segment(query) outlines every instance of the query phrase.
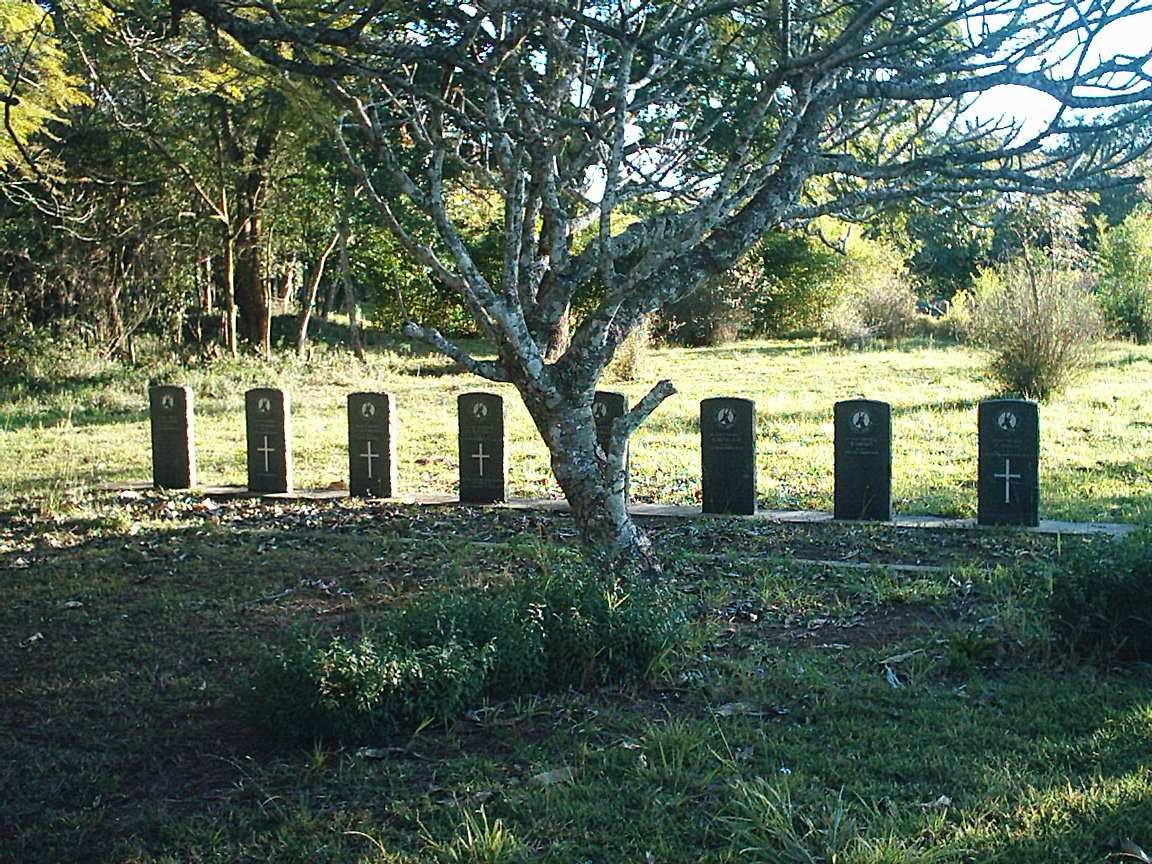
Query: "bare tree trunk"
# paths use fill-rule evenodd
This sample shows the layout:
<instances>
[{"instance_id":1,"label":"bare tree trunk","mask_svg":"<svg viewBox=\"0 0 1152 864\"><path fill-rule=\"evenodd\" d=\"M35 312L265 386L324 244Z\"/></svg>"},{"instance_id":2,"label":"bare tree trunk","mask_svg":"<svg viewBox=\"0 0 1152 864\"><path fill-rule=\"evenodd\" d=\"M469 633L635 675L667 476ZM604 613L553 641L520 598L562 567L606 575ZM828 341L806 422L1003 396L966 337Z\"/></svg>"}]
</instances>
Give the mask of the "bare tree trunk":
<instances>
[{"instance_id":1,"label":"bare tree trunk","mask_svg":"<svg viewBox=\"0 0 1152 864\"><path fill-rule=\"evenodd\" d=\"M212 263L212 257L207 255L203 261L203 291L201 301L201 315L210 315L215 305L214 286Z\"/></svg>"},{"instance_id":2,"label":"bare tree trunk","mask_svg":"<svg viewBox=\"0 0 1152 864\"><path fill-rule=\"evenodd\" d=\"M120 354L126 334L126 330L120 306L120 297L122 292L123 260L127 253L125 249L117 247L110 253L109 274L110 284L107 303L108 307L108 315L111 326L111 332L105 352L105 356L110 357Z\"/></svg>"},{"instance_id":3,"label":"bare tree trunk","mask_svg":"<svg viewBox=\"0 0 1152 864\"><path fill-rule=\"evenodd\" d=\"M223 249L222 272L223 290L224 296L223 335L226 348L232 357L237 356L237 309L235 299L235 277L234 244L231 232L226 225Z\"/></svg>"},{"instance_id":4,"label":"bare tree trunk","mask_svg":"<svg viewBox=\"0 0 1152 864\"><path fill-rule=\"evenodd\" d=\"M236 302L244 328L243 336L266 360L270 355L270 339L271 311L268 292L264 275L264 264L261 248L262 219L255 207L243 206L243 222L237 238L235 277L235 292Z\"/></svg>"},{"instance_id":5,"label":"bare tree trunk","mask_svg":"<svg viewBox=\"0 0 1152 864\"><path fill-rule=\"evenodd\" d=\"M284 119L285 103L279 96L271 93L257 139L250 155L244 157L249 169L240 179L235 190L237 237L236 272L236 301L245 325L245 337L267 360L271 355L270 339L271 321L271 293L266 275L266 260L263 254L264 228L263 217L268 188L270 162ZM231 150L234 157L240 149L233 138Z\"/></svg>"},{"instance_id":6,"label":"bare tree trunk","mask_svg":"<svg viewBox=\"0 0 1152 864\"><path fill-rule=\"evenodd\" d=\"M602 451L597 442L591 407L566 404L558 405L527 387L518 387L542 437L549 450L553 472L569 504L584 541L650 573L660 571L659 561L650 540L631 518L627 507L626 470L623 462Z\"/></svg>"},{"instance_id":7,"label":"bare tree trunk","mask_svg":"<svg viewBox=\"0 0 1152 864\"><path fill-rule=\"evenodd\" d=\"M350 273L347 251L349 239L347 221L341 220L338 230L339 262L344 292L345 306L349 319L349 340L353 351L360 361L367 361L360 336L358 319L359 313L358 306Z\"/></svg>"},{"instance_id":8,"label":"bare tree trunk","mask_svg":"<svg viewBox=\"0 0 1152 864\"><path fill-rule=\"evenodd\" d=\"M105 353L109 357L120 354L123 358L122 352L127 334L119 302L121 293L121 287L119 282L114 286L108 301L111 326L111 338Z\"/></svg>"},{"instance_id":9,"label":"bare tree trunk","mask_svg":"<svg viewBox=\"0 0 1152 864\"><path fill-rule=\"evenodd\" d=\"M315 304L319 286L323 276L327 260L339 242L341 235L339 231L334 233L316 261L309 273L303 292L296 344L296 352L298 357L304 359L307 349L308 328L312 311Z\"/></svg>"}]
</instances>

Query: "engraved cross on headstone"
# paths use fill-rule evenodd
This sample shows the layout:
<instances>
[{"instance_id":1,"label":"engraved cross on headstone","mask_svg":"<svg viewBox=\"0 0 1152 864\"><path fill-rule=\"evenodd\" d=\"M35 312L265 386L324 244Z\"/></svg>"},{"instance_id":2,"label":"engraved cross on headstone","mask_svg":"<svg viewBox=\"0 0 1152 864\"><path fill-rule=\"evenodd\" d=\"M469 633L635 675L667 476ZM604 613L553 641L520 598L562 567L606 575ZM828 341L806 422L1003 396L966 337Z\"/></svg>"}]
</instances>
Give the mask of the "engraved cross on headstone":
<instances>
[{"instance_id":1,"label":"engraved cross on headstone","mask_svg":"<svg viewBox=\"0 0 1152 864\"><path fill-rule=\"evenodd\" d=\"M1037 403L1022 400L1002 399L982 402L978 410L979 448L978 471L978 523L992 525L1037 525L1039 521L1039 423Z\"/></svg>"},{"instance_id":2,"label":"engraved cross on headstone","mask_svg":"<svg viewBox=\"0 0 1152 864\"><path fill-rule=\"evenodd\" d=\"M459 460L459 496L462 503L490 503L504 500L507 459L504 438L504 407L502 397L489 393L467 393L458 396Z\"/></svg>"},{"instance_id":3,"label":"engraved cross on headstone","mask_svg":"<svg viewBox=\"0 0 1152 864\"><path fill-rule=\"evenodd\" d=\"M292 491L291 415L289 395L280 389L268 388L256 388L245 393L248 489L258 493L284 493Z\"/></svg>"},{"instance_id":4,"label":"engraved cross on headstone","mask_svg":"<svg viewBox=\"0 0 1152 864\"><path fill-rule=\"evenodd\" d=\"M350 393L347 399L349 472L349 492L351 496L387 498L396 494L397 477L395 400L391 394L373 392Z\"/></svg>"},{"instance_id":5,"label":"engraved cross on headstone","mask_svg":"<svg viewBox=\"0 0 1152 864\"><path fill-rule=\"evenodd\" d=\"M372 452L372 443L369 439L366 443L364 452L360 454L361 458L365 459L367 463L366 468L367 472L367 476L370 480L373 476L373 461L379 458L379 454Z\"/></svg>"},{"instance_id":6,"label":"engraved cross on headstone","mask_svg":"<svg viewBox=\"0 0 1152 864\"><path fill-rule=\"evenodd\" d=\"M992 475L996 479L1004 479L1004 503L1007 504L1011 503L1011 481L1021 479L1020 473L1011 473L1011 460L1005 457L1004 464L1004 472Z\"/></svg>"},{"instance_id":7,"label":"engraved cross on headstone","mask_svg":"<svg viewBox=\"0 0 1152 864\"><path fill-rule=\"evenodd\" d=\"M483 478L484 475L484 461L491 458L491 454L484 453L484 445L482 441L477 443L477 451L471 457L478 462L478 475Z\"/></svg>"},{"instance_id":8,"label":"engraved cross on headstone","mask_svg":"<svg viewBox=\"0 0 1152 864\"><path fill-rule=\"evenodd\" d=\"M257 448L257 451L263 454L263 462L264 472L270 472L269 457L270 454L276 452L276 449L269 447L268 438L268 434L262 435L263 443L261 447Z\"/></svg>"}]
</instances>

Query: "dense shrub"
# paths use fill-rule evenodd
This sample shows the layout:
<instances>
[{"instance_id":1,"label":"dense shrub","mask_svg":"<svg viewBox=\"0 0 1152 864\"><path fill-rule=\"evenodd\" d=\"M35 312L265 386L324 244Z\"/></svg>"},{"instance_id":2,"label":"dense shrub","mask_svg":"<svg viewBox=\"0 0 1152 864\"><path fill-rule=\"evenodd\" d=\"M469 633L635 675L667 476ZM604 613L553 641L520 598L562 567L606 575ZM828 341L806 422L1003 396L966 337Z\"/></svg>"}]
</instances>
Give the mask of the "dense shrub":
<instances>
[{"instance_id":1,"label":"dense shrub","mask_svg":"<svg viewBox=\"0 0 1152 864\"><path fill-rule=\"evenodd\" d=\"M753 333L747 306L750 292L755 289L760 272L756 259L754 255L746 258L730 270L707 281L693 292L661 312L654 334L662 341L686 347L717 346L730 343Z\"/></svg>"},{"instance_id":2,"label":"dense shrub","mask_svg":"<svg viewBox=\"0 0 1152 864\"><path fill-rule=\"evenodd\" d=\"M863 343L872 339L894 339L907 335L915 320L917 298L898 250L877 241L859 239L851 245L849 259L849 280L826 317L825 334L844 344Z\"/></svg>"},{"instance_id":3,"label":"dense shrub","mask_svg":"<svg viewBox=\"0 0 1152 864\"><path fill-rule=\"evenodd\" d=\"M447 720L485 699L560 689L642 681L673 643L681 617L660 588L646 585L625 587L580 565L553 574L547 566L539 573L507 585L450 590L422 596L386 615L357 641L308 635L271 654L257 674L251 707L254 723L280 738L352 740L415 727L430 720Z\"/></svg>"},{"instance_id":4,"label":"dense shrub","mask_svg":"<svg viewBox=\"0 0 1152 864\"><path fill-rule=\"evenodd\" d=\"M1004 392L1043 400L1061 390L1088 365L1101 333L1100 318L1092 292L1092 278L1063 252L1028 249L1020 256L976 279L971 333L975 341L990 352L988 371Z\"/></svg>"},{"instance_id":5,"label":"dense shrub","mask_svg":"<svg viewBox=\"0 0 1152 864\"><path fill-rule=\"evenodd\" d=\"M39 349L35 333L30 323L22 318L0 318L0 380L15 379L28 376Z\"/></svg>"},{"instance_id":6,"label":"dense shrub","mask_svg":"<svg viewBox=\"0 0 1152 864\"><path fill-rule=\"evenodd\" d=\"M963 290L956 292L947 304L943 315L937 319L936 326L939 334L959 342L964 342L970 337L972 328L973 306L972 296L970 292Z\"/></svg>"},{"instance_id":7,"label":"dense shrub","mask_svg":"<svg viewBox=\"0 0 1152 864\"><path fill-rule=\"evenodd\" d=\"M316 638L302 638L266 663L256 676L254 719L264 730L280 738L362 739L375 733L413 726L426 720L444 719L460 712L479 693L494 650L491 645L473 646L447 640L438 645L421 646L401 645L384 634L377 637L364 636L352 644L338 637L326 642Z\"/></svg>"},{"instance_id":8,"label":"dense shrub","mask_svg":"<svg viewBox=\"0 0 1152 864\"><path fill-rule=\"evenodd\" d=\"M756 257L760 270L757 289L749 294L747 303L750 327L757 335L778 336L818 330L841 292L852 269L852 248L844 255L811 235L793 231L772 233L766 236L758 247ZM830 224L823 226L831 233L840 233L844 227Z\"/></svg>"},{"instance_id":9,"label":"dense shrub","mask_svg":"<svg viewBox=\"0 0 1152 864\"><path fill-rule=\"evenodd\" d=\"M860 251L866 244L854 238L841 253L813 236L797 231L770 232L734 267L712 279L691 294L662 311L655 334L663 340L686 346L721 345L746 336L779 336L821 329L837 298L850 283L869 267ZM832 235L844 234L845 226L822 219L818 225Z\"/></svg>"},{"instance_id":10,"label":"dense shrub","mask_svg":"<svg viewBox=\"0 0 1152 864\"><path fill-rule=\"evenodd\" d=\"M1152 537L1145 534L1114 541L1098 541L1067 554L1053 577L1051 607L1053 630L1058 642L1074 654L1121 660L1152 660Z\"/></svg>"},{"instance_id":11,"label":"dense shrub","mask_svg":"<svg viewBox=\"0 0 1152 864\"><path fill-rule=\"evenodd\" d=\"M31 380L57 381L73 375L86 374L105 366L108 360L90 348L79 333L79 324L58 330L49 327L35 328L24 317L5 318L0 314L0 382L27 382Z\"/></svg>"},{"instance_id":12,"label":"dense shrub","mask_svg":"<svg viewBox=\"0 0 1152 864\"><path fill-rule=\"evenodd\" d=\"M1152 336L1152 216L1147 207L1142 207L1131 213L1121 224L1109 229L1099 224L1100 235L1096 251L1096 263L1099 280L1099 294L1101 309L1109 326L1116 334L1146 344Z\"/></svg>"},{"instance_id":13,"label":"dense shrub","mask_svg":"<svg viewBox=\"0 0 1152 864\"><path fill-rule=\"evenodd\" d=\"M651 346L651 324L649 318L643 318L641 322L629 335L617 350L608 368L610 375L620 381L634 381L641 377Z\"/></svg>"}]
</instances>

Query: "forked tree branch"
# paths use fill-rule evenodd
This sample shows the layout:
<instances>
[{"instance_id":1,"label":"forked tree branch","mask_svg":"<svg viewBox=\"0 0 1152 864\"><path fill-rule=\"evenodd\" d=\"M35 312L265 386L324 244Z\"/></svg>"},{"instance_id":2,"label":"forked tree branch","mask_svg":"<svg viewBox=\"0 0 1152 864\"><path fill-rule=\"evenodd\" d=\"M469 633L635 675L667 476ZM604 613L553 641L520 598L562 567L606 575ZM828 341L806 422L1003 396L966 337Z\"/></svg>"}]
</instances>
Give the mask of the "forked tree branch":
<instances>
[{"instance_id":1,"label":"forked tree branch","mask_svg":"<svg viewBox=\"0 0 1152 864\"><path fill-rule=\"evenodd\" d=\"M420 341L456 362L462 369L494 382L506 383L510 380L505 370L493 362L476 360L462 348L444 337L437 329L422 326L412 322L408 322L403 325L402 332L406 337Z\"/></svg>"}]
</instances>

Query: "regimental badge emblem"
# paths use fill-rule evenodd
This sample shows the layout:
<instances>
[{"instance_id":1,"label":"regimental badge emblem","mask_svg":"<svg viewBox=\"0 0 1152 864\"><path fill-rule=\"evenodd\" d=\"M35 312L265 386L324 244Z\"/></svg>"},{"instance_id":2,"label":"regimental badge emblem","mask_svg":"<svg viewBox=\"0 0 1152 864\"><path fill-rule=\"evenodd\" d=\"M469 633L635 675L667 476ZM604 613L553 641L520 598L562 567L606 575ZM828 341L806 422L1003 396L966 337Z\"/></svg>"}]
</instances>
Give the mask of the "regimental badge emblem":
<instances>
[{"instance_id":1,"label":"regimental badge emblem","mask_svg":"<svg viewBox=\"0 0 1152 864\"><path fill-rule=\"evenodd\" d=\"M725 407L720 409L717 413L716 420L718 426L725 429L729 428L735 423L735 412L730 408Z\"/></svg>"},{"instance_id":2,"label":"regimental badge emblem","mask_svg":"<svg viewBox=\"0 0 1152 864\"><path fill-rule=\"evenodd\" d=\"M860 433L865 433L869 431L872 425L872 419L870 413L866 410L861 409L854 413L851 418L850 423L854 430Z\"/></svg>"},{"instance_id":3,"label":"regimental badge emblem","mask_svg":"<svg viewBox=\"0 0 1152 864\"><path fill-rule=\"evenodd\" d=\"M174 397L170 394L164 394L161 399L161 405L164 410L169 411L173 410L175 403Z\"/></svg>"},{"instance_id":4,"label":"regimental badge emblem","mask_svg":"<svg viewBox=\"0 0 1152 864\"><path fill-rule=\"evenodd\" d=\"M1018 419L1014 412L1005 410L999 414L996 421L997 425L1002 431L1009 432L1015 431L1018 423Z\"/></svg>"},{"instance_id":5,"label":"regimental badge emblem","mask_svg":"<svg viewBox=\"0 0 1152 864\"><path fill-rule=\"evenodd\" d=\"M603 402L594 402L592 408L593 416L597 419L602 419L606 417L608 412L607 405Z\"/></svg>"},{"instance_id":6,"label":"regimental badge emblem","mask_svg":"<svg viewBox=\"0 0 1152 864\"><path fill-rule=\"evenodd\" d=\"M257 410L263 414L267 414L271 412L271 400L267 397L260 397L257 403Z\"/></svg>"},{"instance_id":7,"label":"regimental badge emblem","mask_svg":"<svg viewBox=\"0 0 1152 864\"><path fill-rule=\"evenodd\" d=\"M481 420L486 418L488 414L488 406L482 402L478 402L473 405L472 412L474 418Z\"/></svg>"},{"instance_id":8,"label":"regimental badge emblem","mask_svg":"<svg viewBox=\"0 0 1152 864\"><path fill-rule=\"evenodd\" d=\"M362 417L367 419L375 416L376 410L375 404L371 402L364 402L361 407L361 413Z\"/></svg>"}]
</instances>

